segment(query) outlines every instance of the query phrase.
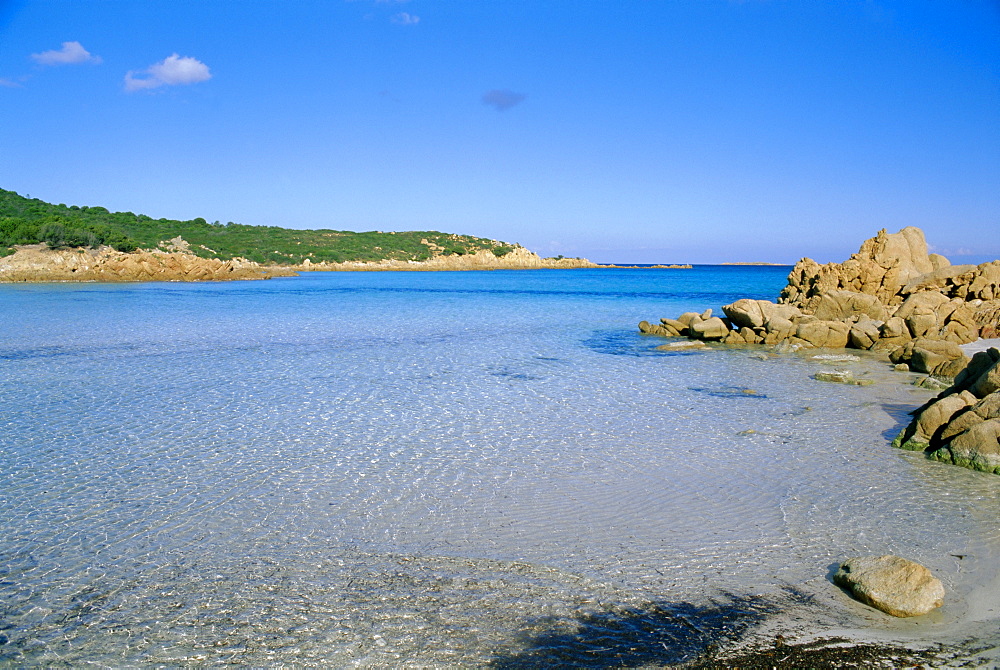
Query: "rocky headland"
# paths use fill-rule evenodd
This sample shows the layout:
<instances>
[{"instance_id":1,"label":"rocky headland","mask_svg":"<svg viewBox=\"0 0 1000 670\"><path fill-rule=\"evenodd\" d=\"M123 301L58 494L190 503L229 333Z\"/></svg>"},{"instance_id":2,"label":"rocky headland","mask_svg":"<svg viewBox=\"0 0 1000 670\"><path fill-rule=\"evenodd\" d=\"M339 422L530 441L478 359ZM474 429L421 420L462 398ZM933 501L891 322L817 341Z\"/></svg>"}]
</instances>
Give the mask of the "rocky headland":
<instances>
[{"instance_id":1,"label":"rocky headland","mask_svg":"<svg viewBox=\"0 0 1000 670\"><path fill-rule=\"evenodd\" d=\"M304 271L450 271L506 269L565 269L605 267L585 259L575 258L543 258L523 247L518 246L502 256L498 256L488 250L479 250L474 253L448 255L437 253L427 260L420 261L410 260L348 261L339 263L327 262L313 262L307 259L301 264L286 267L290 269Z\"/></svg>"},{"instance_id":2,"label":"rocky headland","mask_svg":"<svg viewBox=\"0 0 1000 670\"><path fill-rule=\"evenodd\" d=\"M660 319L658 325L644 321L638 325L642 333L733 345L771 345L793 350L810 347L866 350L883 354L899 369L923 373L944 381L945 391L915 413L915 419L894 442L897 447L926 451L931 458L1000 474L1000 352L995 347L968 357L960 345L1000 336L1000 260L978 265L951 265L945 257L929 253L923 231L911 226L893 234L881 230L845 262L821 264L805 257L795 265L777 301L742 299L721 307L724 317L712 316L712 310Z\"/></svg>"},{"instance_id":3,"label":"rocky headland","mask_svg":"<svg viewBox=\"0 0 1000 670\"><path fill-rule=\"evenodd\" d=\"M160 248L123 252L105 246L100 248L50 249L45 244L21 245L14 254L0 258L0 282L93 281L110 282L165 281L213 281L296 276L298 271L443 271L509 269L563 269L604 267L585 259L569 258L543 258L520 246L501 257L484 249L468 254L435 255L425 261L386 260L369 262L353 261L338 263L305 261L296 265L265 265L241 258L227 260L200 257L190 252L190 245L179 237L160 243Z\"/></svg>"},{"instance_id":4,"label":"rocky headland","mask_svg":"<svg viewBox=\"0 0 1000 670\"><path fill-rule=\"evenodd\" d=\"M15 253L0 259L0 282L94 281L99 282L180 281L214 281L244 279L264 279L280 276L294 276L294 272L284 268L268 267L243 259L222 260L213 258L202 258L184 250L140 250L132 252L116 251L110 247L50 250L45 244L19 246Z\"/></svg>"}]
</instances>

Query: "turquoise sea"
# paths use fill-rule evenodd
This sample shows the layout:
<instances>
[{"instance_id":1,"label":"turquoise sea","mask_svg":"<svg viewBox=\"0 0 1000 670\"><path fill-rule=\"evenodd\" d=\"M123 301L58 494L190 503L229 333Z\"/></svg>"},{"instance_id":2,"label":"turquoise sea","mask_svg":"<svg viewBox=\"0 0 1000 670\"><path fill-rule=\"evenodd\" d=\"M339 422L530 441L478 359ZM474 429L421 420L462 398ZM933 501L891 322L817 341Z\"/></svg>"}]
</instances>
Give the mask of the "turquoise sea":
<instances>
[{"instance_id":1,"label":"turquoise sea","mask_svg":"<svg viewBox=\"0 0 1000 670\"><path fill-rule=\"evenodd\" d=\"M1000 478L940 464L888 446L907 414L931 396L880 360L815 358L819 351L776 354L757 347L668 354L637 331L637 322L713 308L741 297L774 299L786 281L787 267L700 266L690 270L633 269L404 273L317 273L260 282L0 285L0 665L323 665L336 667L626 665L679 663L753 633L805 636L835 631L901 642L945 640L960 634L997 645L994 602L1000 553ZM829 582L831 566L851 555L896 553L924 563L942 578L949 593L945 608L919 620L893 620L853 602ZM811 375L830 366L850 368L875 383L856 387L818 382Z\"/></svg>"}]
</instances>

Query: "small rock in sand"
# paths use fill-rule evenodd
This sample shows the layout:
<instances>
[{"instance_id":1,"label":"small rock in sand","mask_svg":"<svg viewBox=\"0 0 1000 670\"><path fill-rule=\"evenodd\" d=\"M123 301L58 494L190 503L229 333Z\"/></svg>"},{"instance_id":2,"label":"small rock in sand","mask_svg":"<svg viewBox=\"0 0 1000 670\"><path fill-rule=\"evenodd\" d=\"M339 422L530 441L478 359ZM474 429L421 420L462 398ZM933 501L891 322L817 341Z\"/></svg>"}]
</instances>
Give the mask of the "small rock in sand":
<instances>
[{"instance_id":1,"label":"small rock in sand","mask_svg":"<svg viewBox=\"0 0 1000 670\"><path fill-rule=\"evenodd\" d=\"M933 576L927 568L915 562L893 555L850 558L844 562L833 578L836 584L846 589L857 599L882 611L897 617L907 617L923 615L942 605L945 592L942 582Z\"/></svg>"}]
</instances>

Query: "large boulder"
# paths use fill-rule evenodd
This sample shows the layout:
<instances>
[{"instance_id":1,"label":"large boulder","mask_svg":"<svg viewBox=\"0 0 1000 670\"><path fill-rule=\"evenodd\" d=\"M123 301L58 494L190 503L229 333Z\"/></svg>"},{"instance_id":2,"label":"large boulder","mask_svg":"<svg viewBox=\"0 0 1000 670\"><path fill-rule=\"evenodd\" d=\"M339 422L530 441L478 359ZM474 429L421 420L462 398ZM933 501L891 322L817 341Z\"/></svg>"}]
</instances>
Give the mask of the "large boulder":
<instances>
[{"instance_id":1,"label":"large boulder","mask_svg":"<svg viewBox=\"0 0 1000 670\"><path fill-rule=\"evenodd\" d=\"M945 593L943 585L926 567L907 559L892 555L849 558L845 561L833 577L835 583L846 589L857 599L871 606L896 617L909 617L923 615L942 605Z\"/></svg>"},{"instance_id":2,"label":"large boulder","mask_svg":"<svg viewBox=\"0 0 1000 670\"><path fill-rule=\"evenodd\" d=\"M794 306L777 304L773 302L764 300L740 299L731 304L722 306L723 313L737 329L744 327L755 329L764 327L767 322L777 318L789 320L799 315L800 310Z\"/></svg>"},{"instance_id":3,"label":"large boulder","mask_svg":"<svg viewBox=\"0 0 1000 670\"><path fill-rule=\"evenodd\" d=\"M974 395L979 398L983 398L1000 390L1000 361L997 361L989 368L983 372L972 386L971 390Z\"/></svg>"},{"instance_id":4,"label":"large boulder","mask_svg":"<svg viewBox=\"0 0 1000 670\"><path fill-rule=\"evenodd\" d=\"M970 428L951 439L947 445L931 453L931 458L976 470L1000 474L1000 419L992 419L974 425Z\"/></svg>"},{"instance_id":5,"label":"large boulder","mask_svg":"<svg viewBox=\"0 0 1000 670\"><path fill-rule=\"evenodd\" d=\"M909 341L892 351L889 355L890 361L895 364L907 364L911 370L943 377L955 377L968 364L969 360L959 346L953 342L926 338Z\"/></svg>"},{"instance_id":6,"label":"large boulder","mask_svg":"<svg viewBox=\"0 0 1000 670\"><path fill-rule=\"evenodd\" d=\"M967 391L956 394L951 394L932 404L923 411L911 425L911 429L908 434L904 431L904 437L896 446L912 451L924 450L930 447L931 443L939 439L951 421L967 408L975 404L977 398Z\"/></svg>"},{"instance_id":7,"label":"large boulder","mask_svg":"<svg viewBox=\"0 0 1000 670\"><path fill-rule=\"evenodd\" d=\"M959 413L951 419L940 433L941 442L946 442L970 429L974 426L988 420L1000 418L1000 393L994 393L977 401L966 410ZM963 391L962 394L973 395L967 391Z\"/></svg>"},{"instance_id":8,"label":"large boulder","mask_svg":"<svg viewBox=\"0 0 1000 670\"><path fill-rule=\"evenodd\" d=\"M708 317L710 318L693 323L689 328L690 335L695 338L701 340L716 341L724 339L730 332L729 325L722 319L718 317Z\"/></svg>"},{"instance_id":9,"label":"large boulder","mask_svg":"<svg viewBox=\"0 0 1000 670\"><path fill-rule=\"evenodd\" d=\"M880 327L881 323L866 316L863 316L850 327L848 338L848 344L850 348L861 349L865 350L870 349L877 343L880 337Z\"/></svg>"},{"instance_id":10,"label":"large boulder","mask_svg":"<svg viewBox=\"0 0 1000 670\"><path fill-rule=\"evenodd\" d=\"M840 321L832 321L817 320L806 322L801 322L796 325L795 337L815 347L832 348L845 348L848 342L850 327L848 323Z\"/></svg>"},{"instance_id":11,"label":"large boulder","mask_svg":"<svg viewBox=\"0 0 1000 670\"><path fill-rule=\"evenodd\" d=\"M882 321L887 317L885 308L876 296L849 290L833 290L815 296L808 301L803 309L804 313L811 313L821 320L846 320L857 316L864 315L872 319Z\"/></svg>"}]
</instances>

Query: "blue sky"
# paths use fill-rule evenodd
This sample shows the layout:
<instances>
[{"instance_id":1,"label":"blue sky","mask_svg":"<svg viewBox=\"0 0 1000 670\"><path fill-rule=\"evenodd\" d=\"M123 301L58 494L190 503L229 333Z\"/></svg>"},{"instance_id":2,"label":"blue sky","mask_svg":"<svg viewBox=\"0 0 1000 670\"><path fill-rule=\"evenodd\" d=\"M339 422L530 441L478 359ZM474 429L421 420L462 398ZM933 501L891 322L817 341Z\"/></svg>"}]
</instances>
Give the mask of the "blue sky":
<instances>
[{"instance_id":1,"label":"blue sky","mask_svg":"<svg viewBox=\"0 0 1000 670\"><path fill-rule=\"evenodd\" d=\"M0 1L0 187L56 203L100 206L159 217L347 230L442 230L518 242L544 255L584 256L602 262L686 262L843 260L880 228L923 227L933 248L960 263L1000 258L1000 3L996 0L545 0L274 0Z\"/></svg>"}]
</instances>

